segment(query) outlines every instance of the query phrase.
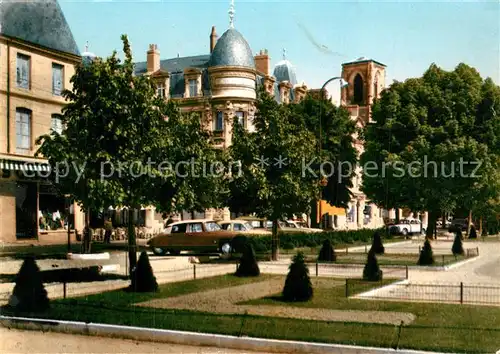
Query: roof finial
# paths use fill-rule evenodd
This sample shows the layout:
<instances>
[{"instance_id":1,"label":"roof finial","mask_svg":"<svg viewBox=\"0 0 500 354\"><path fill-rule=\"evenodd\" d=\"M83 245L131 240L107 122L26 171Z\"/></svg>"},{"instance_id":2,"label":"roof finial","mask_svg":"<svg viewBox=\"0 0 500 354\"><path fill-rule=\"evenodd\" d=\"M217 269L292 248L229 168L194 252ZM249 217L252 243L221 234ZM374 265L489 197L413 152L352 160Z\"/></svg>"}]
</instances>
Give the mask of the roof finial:
<instances>
[{"instance_id":1,"label":"roof finial","mask_svg":"<svg viewBox=\"0 0 500 354\"><path fill-rule=\"evenodd\" d=\"M282 51L283 51L283 60L286 60L286 50L284 47Z\"/></svg>"},{"instance_id":2,"label":"roof finial","mask_svg":"<svg viewBox=\"0 0 500 354\"><path fill-rule=\"evenodd\" d=\"M235 13L234 4L234 0L231 0L230 3L230 7L228 12L229 16L230 23L230 28L233 29L234 27L234 17Z\"/></svg>"},{"instance_id":3,"label":"roof finial","mask_svg":"<svg viewBox=\"0 0 500 354\"><path fill-rule=\"evenodd\" d=\"M89 47L89 43L90 42L86 41L85 48L85 52L88 52Z\"/></svg>"}]
</instances>

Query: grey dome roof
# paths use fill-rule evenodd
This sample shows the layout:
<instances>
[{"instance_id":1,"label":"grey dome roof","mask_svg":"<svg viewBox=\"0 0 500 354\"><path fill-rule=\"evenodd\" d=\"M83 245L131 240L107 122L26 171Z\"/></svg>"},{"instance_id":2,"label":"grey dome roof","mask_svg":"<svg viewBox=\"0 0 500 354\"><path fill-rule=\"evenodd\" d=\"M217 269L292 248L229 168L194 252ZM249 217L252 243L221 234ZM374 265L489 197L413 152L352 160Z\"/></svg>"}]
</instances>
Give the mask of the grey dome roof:
<instances>
[{"instance_id":1,"label":"grey dome roof","mask_svg":"<svg viewBox=\"0 0 500 354\"><path fill-rule=\"evenodd\" d=\"M295 69L293 65L292 65L288 60L284 59L282 60L276 64L273 74L277 81L278 82L288 81L289 82L293 85L297 85L297 81Z\"/></svg>"},{"instance_id":2,"label":"grey dome roof","mask_svg":"<svg viewBox=\"0 0 500 354\"><path fill-rule=\"evenodd\" d=\"M254 58L250 47L242 35L236 29L228 29L218 40L210 58L209 66L238 66L251 68L255 68Z\"/></svg>"},{"instance_id":3,"label":"grey dome roof","mask_svg":"<svg viewBox=\"0 0 500 354\"><path fill-rule=\"evenodd\" d=\"M7 36L17 38L46 48L80 56L80 54L72 33L59 4L57 0L32 0L28 1L10 0L4 0L0 2L0 33Z\"/></svg>"},{"instance_id":4,"label":"grey dome roof","mask_svg":"<svg viewBox=\"0 0 500 354\"><path fill-rule=\"evenodd\" d=\"M90 64L96 57L96 55L95 54L91 52L86 51L81 54L82 58L82 62L85 64Z\"/></svg>"}]
</instances>

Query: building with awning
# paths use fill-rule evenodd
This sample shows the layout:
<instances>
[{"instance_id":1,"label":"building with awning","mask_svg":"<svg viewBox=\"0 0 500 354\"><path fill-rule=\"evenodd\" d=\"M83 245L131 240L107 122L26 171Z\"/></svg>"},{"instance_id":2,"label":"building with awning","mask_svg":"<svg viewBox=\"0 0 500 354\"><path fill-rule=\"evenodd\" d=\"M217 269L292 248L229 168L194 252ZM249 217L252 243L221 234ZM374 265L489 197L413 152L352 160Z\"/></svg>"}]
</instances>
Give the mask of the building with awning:
<instances>
[{"instance_id":1,"label":"building with awning","mask_svg":"<svg viewBox=\"0 0 500 354\"><path fill-rule=\"evenodd\" d=\"M36 141L38 137L53 132L60 134L64 129L61 118L61 111L65 103L62 91L70 86L70 80L82 59L71 31L57 0L33 0L29 1L3 0L0 4L0 179L0 242L8 243L26 240L60 243L67 240L67 227L81 229L83 224L83 215L77 205L73 205L70 212L69 202L50 182L51 169L46 159L34 157L38 148Z\"/></svg>"}]
</instances>

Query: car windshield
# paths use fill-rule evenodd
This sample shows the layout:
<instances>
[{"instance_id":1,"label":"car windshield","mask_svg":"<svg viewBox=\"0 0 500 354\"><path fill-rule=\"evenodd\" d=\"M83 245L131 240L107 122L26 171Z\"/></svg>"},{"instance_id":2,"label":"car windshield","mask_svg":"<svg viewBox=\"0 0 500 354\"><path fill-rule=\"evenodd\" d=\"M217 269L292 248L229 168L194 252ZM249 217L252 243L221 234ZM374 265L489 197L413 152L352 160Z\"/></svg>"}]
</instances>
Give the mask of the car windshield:
<instances>
[{"instance_id":1,"label":"car windshield","mask_svg":"<svg viewBox=\"0 0 500 354\"><path fill-rule=\"evenodd\" d=\"M206 230L209 231L220 231L221 229L221 228L217 223L213 222L206 222L205 225Z\"/></svg>"}]
</instances>

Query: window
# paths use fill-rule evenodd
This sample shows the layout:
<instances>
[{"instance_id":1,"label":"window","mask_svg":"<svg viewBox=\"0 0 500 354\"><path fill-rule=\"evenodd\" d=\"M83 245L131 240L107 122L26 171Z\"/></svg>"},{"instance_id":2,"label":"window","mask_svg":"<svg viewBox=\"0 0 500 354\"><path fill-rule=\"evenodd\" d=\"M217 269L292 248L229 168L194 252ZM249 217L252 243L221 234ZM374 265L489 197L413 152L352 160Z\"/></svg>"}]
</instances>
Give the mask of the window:
<instances>
[{"instance_id":1,"label":"window","mask_svg":"<svg viewBox=\"0 0 500 354\"><path fill-rule=\"evenodd\" d=\"M186 232L186 224L177 224L179 225L174 225L173 224L171 233L182 233Z\"/></svg>"},{"instance_id":2,"label":"window","mask_svg":"<svg viewBox=\"0 0 500 354\"><path fill-rule=\"evenodd\" d=\"M355 75L354 84L354 93L353 102L356 104L361 104L363 103L363 99L364 93L363 95L364 84L363 80L360 74Z\"/></svg>"},{"instance_id":3,"label":"window","mask_svg":"<svg viewBox=\"0 0 500 354\"><path fill-rule=\"evenodd\" d=\"M59 96L61 95L62 91L64 88L64 66L62 65L53 63L52 66L52 90L54 95Z\"/></svg>"},{"instance_id":4,"label":"window","mask_svg":"<svg viewBox=\"0 0 500 354\"><path fill-rule=\"evenodd\" d=\"M190 79L189 82L189 97L196 97L198 94L198 84L196 79Z\"/></svg>"},{"instance_id":5,"label":"window","mask_svg":"<svg viewBox=\"0 0 500 354\"><path fill-rule=\"evenodd\" d=\"M221 227L223 230L229 230L229 228L230 224L226 223L227 224L222 224Z\"/></svg>"},{"instance_id":6,"label":"window","mask_svg":"<svg viewBox=\"0 0 500 354\"><path fill-rule=\"evenodd\" d=\"M217 131L222 131L224 128L224 120L223 113L224 112L218 111L216 115L216 119L214 123L214 130Z\"/></svg>"},{"instance_id":7,"label":"window","mask_svg":"<svg viewBox=\"0 0 500 354\"><path fill-rule=\"evenodd\" d=\"M165 94L165 85L161 83L160 82L157 86L157 94L160 98L164 98L166 97Z\"/></svg>"},{"instance_id":8,"label":"window","mask_svg":"<svg viewBox=\"0 0 500 354\"><path fill-rule=\"evenodd\" d=\"M201 223L193 223L188 225L188 232L192 233L203 232L203 228Z\"/></svg>"},{"instance_id":9,"label":"window","mask_svg":"<svg viewBox=\"0 0 500 354\"><path fill-rule=\"evenodd\" d=\"M27 154L30 152L31 144L31 111L23 108L18 108L16 111L16 152L19 154Z\"/></svg>"},{"instance_id":10,"label":"window","mask_svg":"<svg viewBox=\"0 0 500 354\"><path fill-rule=\"evenodd\" d=\"M30 57L22 54L17 54L17 58L16 77L17 87L28 89L30 88Z\"/></svg>"},{"instance_id":11,"label":"window","mask_svg":"<svg viewBox=\"0 0 500 354\"><path fill-rule=\"evenodd\" d=\"M205 222L205 227L206 231L220 231L221 229L221 228L217 223L213 222L207 222L206 224Z\"/></svg>"},{"instance_id":12,"label":"window","mask_svg":"<svg viewBox=\"0 0 500 354\"><path fill-rule=\"evenodd\" d=\"M236 223L233 226L233 230L236 231L245 231L245 230L242 224Z\"/></svg>"},{"instance_id":13,"label":"window","mask_svg":"<svg viewBox=\"0 0 500 354\"><path fill-rule=\"evenodd\" d=\"M51 130L57 133L58 134L62 134L63 128L61 116L57 114L53 114L51 118Z\"/></svg>"},{"instance_id":14,"label":"window","mask_svg":"<svg viewBox=\"0 0 500 354\"><path fill-rule=\"evenodd\" d=\"M238 111L234 114L236 115L238 124L241 124L239 125L244 126L244 112L240 111Z\"/></svg>"}]
</instances>

